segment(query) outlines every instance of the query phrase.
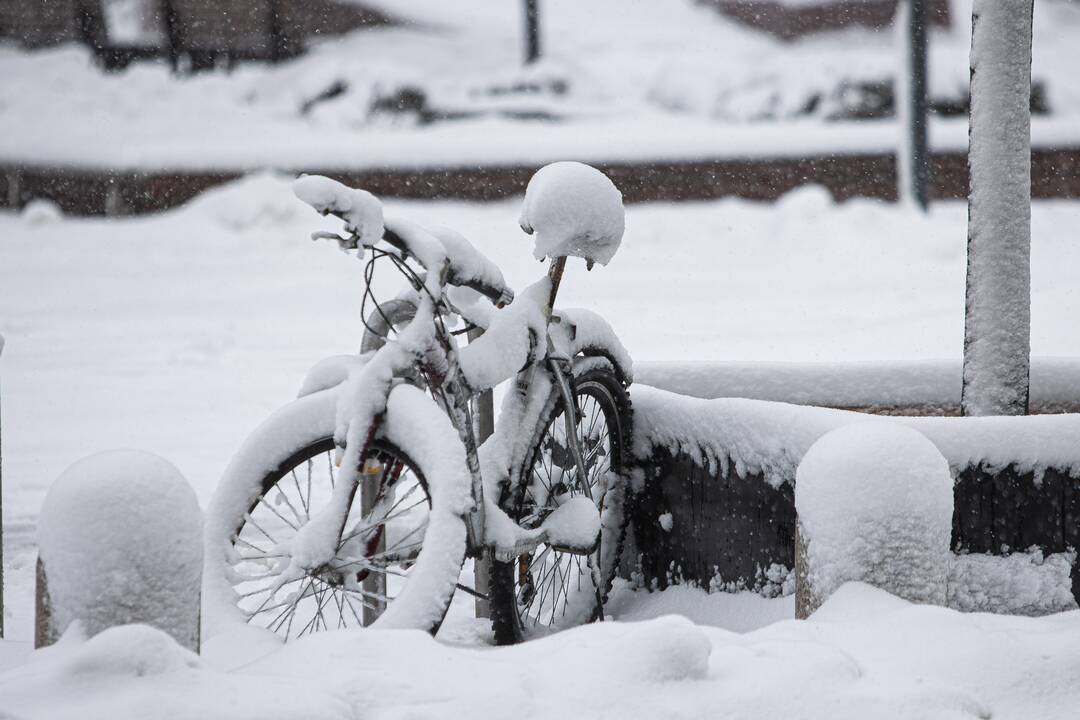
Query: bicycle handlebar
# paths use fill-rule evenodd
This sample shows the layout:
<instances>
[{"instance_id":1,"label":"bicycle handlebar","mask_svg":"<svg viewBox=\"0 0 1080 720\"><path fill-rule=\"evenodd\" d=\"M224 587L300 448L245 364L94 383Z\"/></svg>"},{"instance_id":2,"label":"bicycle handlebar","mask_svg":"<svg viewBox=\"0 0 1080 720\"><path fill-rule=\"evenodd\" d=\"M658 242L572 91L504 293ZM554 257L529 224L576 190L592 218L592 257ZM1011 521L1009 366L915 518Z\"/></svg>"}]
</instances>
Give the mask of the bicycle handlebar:
<instances>
[{"instance_id":1,"label":"bicycle handlebar","mask_svg":"<svg viewBox=\"0 0 1080 720\"><path fill-rule=\"evenodd\" d=\"M302 176L294 182L293 189L297 197L324 215L332 215L342 220L349 235L345 238L325 233L316 233L313 238L334 237L344 249L358 249L376 244L380 239L397 249L405 256L413 258L428 271L438 270L442 282L475 290L499 306L513 302L513 292L506 284L498 268L457 233L443 229L427 229L404 219L384 218L382 205L374 195L363 190L352 188L332 179L320 176Z\"/></svg>"},{"instance_id":2,"label":"bicycle handlebar","mask_svg":"<svg viewBox=\"0 0 1080 720\"><path fill-rule=\"evenodd\" d=\"M462 267L455 263L443 247L447 271L446 282L451 285L473 289L487 298L498 307L502 307L511 303L515 297L513 291L505 282L497 283L487 282L471 273L465 272ZM403 235L386 226L383 236L383 240L403 253L416 259L425 269L429 269L425 259L425 252L407 239L407 234Z\"/></svg>"}]
</instances>

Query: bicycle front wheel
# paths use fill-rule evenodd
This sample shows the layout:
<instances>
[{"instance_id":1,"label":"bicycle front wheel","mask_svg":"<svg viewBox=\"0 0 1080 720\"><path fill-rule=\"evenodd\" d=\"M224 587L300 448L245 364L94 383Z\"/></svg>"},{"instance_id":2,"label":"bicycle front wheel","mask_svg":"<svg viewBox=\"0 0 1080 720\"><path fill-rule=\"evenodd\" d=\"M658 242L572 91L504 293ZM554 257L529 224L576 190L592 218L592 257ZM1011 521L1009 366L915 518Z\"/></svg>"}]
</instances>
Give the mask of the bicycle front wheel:
<instances>
[{"instance_id":1,"label":"bicycle front wheel","mask_svg":"<svg viewBox=\"0 0 1080 720\"><path fill-rule=\"evenodd\" d=\"M332 558L299 574L290 566L290 548L303 527L328 506L341 471L334 464L333 404L326 419L313 422L311 409L286 408L261 427L245 445L233 466L250 461L252 448L260 448L277 456L263 459L260 466L272 468L255 477L232 466L215 500L216 515L232 515L232 529L226 545L224 574L232 587L234 603L247 622L269 629L287 641L317 631L370 626L416 628L436 632L452 598L465 553L465 533L461 495L432 484L445 481L446 467L430 467L412 456L416 450L429 459L433 435L446 440L450 422L415 388L403 385L391 394L385 421L360 462L360 477ZM291 448L275 447L267 440L290 436L296 444ZM311 402L304 397L292 406ZM308 425L295 422L306 416ZM421 439L413 433L430 432Z\"/></svg>"},{"instance_id":2,"label":"bicycle front wheel","mask_svg":"<svg viewBox=\"0 0 1080 720\"><path fill-rule=\"evenodd\" d=\"M626 530L627 473L631 421L629 396L613 373L599 369L586 372L573 381L577 423L572 431L581 448L586 476L581 479L569 444L564 403L556 391L549 400L520 476L518 487L503 504L509 515L522 527L537 527L549 513L569 498L584 493L586 486L601 515L601 530L596 549L591 554L580 554L545 545L509 563L493 562L491 585L491 610L496 643L507 644L602 618L604 604L617 572Z\"/></svg>"}]
</instances>

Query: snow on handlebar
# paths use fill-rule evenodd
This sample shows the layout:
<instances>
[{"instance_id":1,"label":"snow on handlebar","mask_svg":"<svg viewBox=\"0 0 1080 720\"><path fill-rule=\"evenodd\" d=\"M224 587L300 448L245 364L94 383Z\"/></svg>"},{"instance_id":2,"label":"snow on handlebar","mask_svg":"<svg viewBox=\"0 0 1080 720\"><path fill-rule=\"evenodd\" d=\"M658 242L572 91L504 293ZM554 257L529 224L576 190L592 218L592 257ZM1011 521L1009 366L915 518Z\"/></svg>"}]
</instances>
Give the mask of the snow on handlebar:
<instances>
[{"instance_id":1,"label":"snow on handlebar","mask_svg":"<svg viewBox=\"0 0 1080 720\"><path fill-rule=\"evenodd\" d=\"M382 204L375 196L364 190L352 188L326 177L304 175L293 182L294 195L324 215L334 215L345 222L345 229L352 237L346 238L323 232L313 234L313 239L327 238L337 240L343 249L372 247L382 239L406 255L413 258L437 279L451 285L469 287L487 297L498 306L509 304L514 296L498 267L481 253L463 236L447 228L425 228L414 222L401 218L384 218Z\"/></svg>"}]
</instances>

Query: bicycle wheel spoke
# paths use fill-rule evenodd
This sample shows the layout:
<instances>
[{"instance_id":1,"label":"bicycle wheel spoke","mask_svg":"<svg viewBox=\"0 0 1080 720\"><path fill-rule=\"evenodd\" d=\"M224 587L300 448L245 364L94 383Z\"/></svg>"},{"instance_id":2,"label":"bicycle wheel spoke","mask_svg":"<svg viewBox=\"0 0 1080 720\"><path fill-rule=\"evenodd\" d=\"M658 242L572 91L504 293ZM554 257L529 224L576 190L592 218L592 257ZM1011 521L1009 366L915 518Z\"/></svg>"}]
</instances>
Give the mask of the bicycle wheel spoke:
<instances>
[{"instance_id":1,"label":"bicycle wheel spoke","mask_svg":"<svg viewBox=\"0 0 1080 720\"><path fill-rule=\"evenodd\" d=\"M305 518L301 516L293 504L279 482L275 487L278 492L278 497L282 499L288 506L299 525L303 525L305 521Z\"/></svg>"},{"instance_id":2,"label":"bicycle wheel spoke","mask_svg":"<svg viewBox=\"0 0 1080 720\"><path fill-rule=\"evenodd\" d=\"M344 612L343 597L344 593L340 592L335 588L331 589L336 602L338 617L337 630L346 627Z\"/></svg>"},{"instance_id":3,"label":"bicycle wheel spoke","mask_svg":"<svg viewBox=\"0 0 1080 720\"><path fill-rule=\"evenodd\" d=\"M307 595L307 591L313 587L314 582L314 578L308 578L308 584L306 589L303 589L298 593L290 607L285 610L288 612L288 622L285 631L285 636L288 640L298 605Z\"/></svg>"},{"instance_id":4,"label":"bicycle wheel spoke","mask_svg":"<svg viewBox=\"0 0 1080 720\"><path fill-rule=\"evenodd\" d=\"M310 510L309 503L305 499L304 494L300 486L299 478L298 480L295 467L290 472L296 488L297 490L298 498L303 508L308 519L310 519Z\"/></svg>"},{"instance_id":5,"label":"bicycle wheel spoke","mask_svg":"<svg viewBox=\"0 0 1080 720\"><path fill-rule=\"evenodd\" d=\"M244 516L245 520L253 526L272 543L277 544L277 541L253 519L249 511Z\"/></svg>"},{"instance_id":6,"label":"bicycle wheel spoke","mask_svg":"<svg viewBox=\"0 0 1080 720\"><path fill-rule=\"evenodd\" d=\"M243 544L261 553L266 553L262 548L243 538L236 536L235 541Z\"/></svg>"},{"instance_id":7,"label":"bicycle wheel spoke","mask_svg":"<svg viewBox=\"0 0 1080 720\"><path fill-rule=\"evenodd\" d=\"M238 595L238 598L245 598L263 592L271 591L271 586L264 586L255 590ZM292 583L303 579L303 577L295 578L284 583L278 588L275 589L278 590ZM272 591L271 596L274 594Z\"/></svg>"},{"instance_id":8,"label":"bicycle wheel spoke","mask_svg":"<svg viewBox=\"0 0 1080 720\"><path fill-rule=\"evenodd\" d=\"M421 499L413 504L393 515L388 515L382 518L377 522L353 530L345 537L342 540L338 547L339 550L350 540L357 536L387 523L393 519L406 513L416 507L427 502L427 499Z\"/></svg>"},{"instance_id":9,"label":"bicycle wheel spoke","mask_svg":"<svg viewBox=\"0 0 1080 720\"><path fill-rule=\"evenodd\" d=\"M309 459L306 464L307 496L306 505L309 509L311 504L312 480L313 460Z\"/></svg>"},{"instance_id":10,"label":"bicycle wheel spoke","mask_svg":"<svg viewBox=\"0 0 1080 720\"><path fill-rule=\"evenodd\" d=\"M324 603L323 597L326 590L313 590L313 594L315 598L316 605L316 609L312 616L311 620L301 629L297 635L298 638L303 636L304 633L310 629L317 632L320 621L325 621L322 614L322 606Z\"/></svg>"},{"instance_id":11,"label":"bicycle wheel spoke","mask_svg":"<svg viewBox=\"0 0 1080 720\"><path fill-rule=\"evenodd\" d=\"M341 595L345 605L347 605L351 613L354 617L358 626L363 628L364 624L359 615L356 611L348 595L346 595L343 588Z\"/></svg>"},{"instance_id":12,"label":"bicycle wheel spoke","mask_svg":"<svg viewBox=\"0 0 1080 720\"><path fill-rule=\"evenodd\" d=\"M291 528L294 530L299 530L298 526L294 525L266 500L264 496L259 496L258 500L263 506L267 508L276 516L284 522Z\"/></svg>"},{"instance_id":13,"label":"bicycle wheel spoke","mask_svg":"<svg viewBox=\"0 0 1080 720\"><path fill-rule=\"evenodd\" d=\"M394 544L380 552L372 555L372 558L382 556L400 547L403 542L414 535L421 530L426 530L426 523L419 525L402 537L397 540ZM421 540L412 544L418 544L423 541Z\"/></svg>"},{"instance_id":14,"label":"bicycle wheel spoke","mask_svg":"<svg viewBox=\"0 0 1080 720\"><path fill-rule=\"evenodd\" d=\"M342 586L343 591L357 596L357 600L365 607L381 612L385 607L380 607L379 603L384 603L388 601L388 598L352 588ZM371 604L367 596L374 596L376 604Z\"/></svg>"}]
</instances>

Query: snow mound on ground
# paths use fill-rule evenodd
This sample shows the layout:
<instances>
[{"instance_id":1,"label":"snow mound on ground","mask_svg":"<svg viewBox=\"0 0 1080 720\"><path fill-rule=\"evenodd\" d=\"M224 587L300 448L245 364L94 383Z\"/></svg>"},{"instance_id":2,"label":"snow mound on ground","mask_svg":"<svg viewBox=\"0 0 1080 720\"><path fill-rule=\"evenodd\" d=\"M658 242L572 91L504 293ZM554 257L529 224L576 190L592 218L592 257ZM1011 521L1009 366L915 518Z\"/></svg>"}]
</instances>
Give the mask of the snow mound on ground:
<instances>
[{"instance_id":1,"label":"snow mound on ground","mask_svg":"<svg viewBox=\"0 0 1080 720\"><path fill-rule=\"evenodd\" d=\"M172 464L153 454L132 450L115 450L92 455L73 464L54 482L45 499L38 525L39 554L47 577L53 633L61 633L73 622L80 619L91 636L111 626L135 622L150 623L170 633L181 644L196 649L199 635L199 598L202 561L202 514L192 488Z\"/></svg>"},{"instance_id":2,"label":"snow mound on ground","mask_svg":"<svg viewBox=\"0 0 1080 720\"><path fill-rule=\"evenodd\" d=\"M6 718L44 720L67 720L75 716L85 720L134 720L141 717L162 720L201 720L227 716L233 720L289 720L302 717L328 720L353 717L338 693L309 677L301 681L286 677L269 679L223 674L207 668L197 655L179 646L170 636L147 625L129 625L110 628L87 641L66 637L58 644L32 653L26 663L0 674L0 713Z\"/></svg>"},{"instance_id":3,"label":"snow mound on ground","mask_svg":"<svg viewBox=\"0 0 1080 720\"><path fill-rule=\"evenodd\" d=\"M236 181L208 189L192 200L189 206L203 212L223 228L237 232L249 230L263 230L294 221L303 207L289 191L290 177L284 174L270 171L262 171L248 174Z\"/></svg>"},{"instance_id":4,"label":"snow mound on ground","mask_svg":"<svg viewBox=\"0 0 1080 720\"><path fill-rule=\"evenodd\" d=\"M21 211L21 215L24 221L29 225L48 225L59 222L63 219L63 213L58 205L50 200L38 198L30 201Z\"/></svg>"},{"instance_id":5,"label":"snow mound on ground","mask_svg":"<svg viewBox=\"0 0 1080 720\"><path fill-rule=\"evenodd\" d=\"M443 718L565 718L570 707L576 717L657 717L798 718L838 720L892 719L1072 720L1080 695L1075 676L1080 653L1080 611L1037 619L965 613L904 601L866 584L844 584L808 621L786 620L743 635L691 624L683 618L665 617L638 623L596 623L509 648L470 649L448 646L419 631L346 630L312 635L274 649L268 646L233 672L219 673L148 628L114 629L86 644L74 639L33 654L28 663L0 674L2 709L17 718L188 718L229 717L238 719L373 717ZM115 669L83 677L69 671L89 658L91 666ZM141 666L155 671L142 676L132 675ZM147 666L147 654L164 657Z\"/></svg>"},{"instance_id":6,"label":"snow mound on ground","mask_svg":"<svg viewBox=\"0 0 1080 720\"><path fill-rule=\"evenodd\" d=\"M73 680L107 676L134 678L165 674L182 670L199 668L201 663L197 655L179 645L166 633L146 625L132 624L109 628L80 645L67 656L62 664L63 672Z\"/></svg>"},{"instance_id":7,"label":"snow mound on ground","mask_svg":"<svg viewBox=\"0 0 1080 720\"><path fill-rule=\"evenodd\" d=\"M864 581L912 601L945 605L953 510L952 481L947 461L929 440L913 429L891 422L865 422L842 427L823 436L807 451L797 470L795 501L802 537L807 549L807 579L815 598L824 599L847 581Z\"/></svg>"},{"instance_id":8,"label":"snow mound on ground","mask_svg":"<svg viewBox=\"0 0 1080 720\"><path fill-rule=\"evenodd\" d=\"M537 171L530 180L519 220L522 229L535 235L534 256L538 259L549 257L573 256L607 265L621 244L625 222L622 195L609 178L596 169L582 163L564 161L550 164Z\"/></svg>"}]
</instances>

